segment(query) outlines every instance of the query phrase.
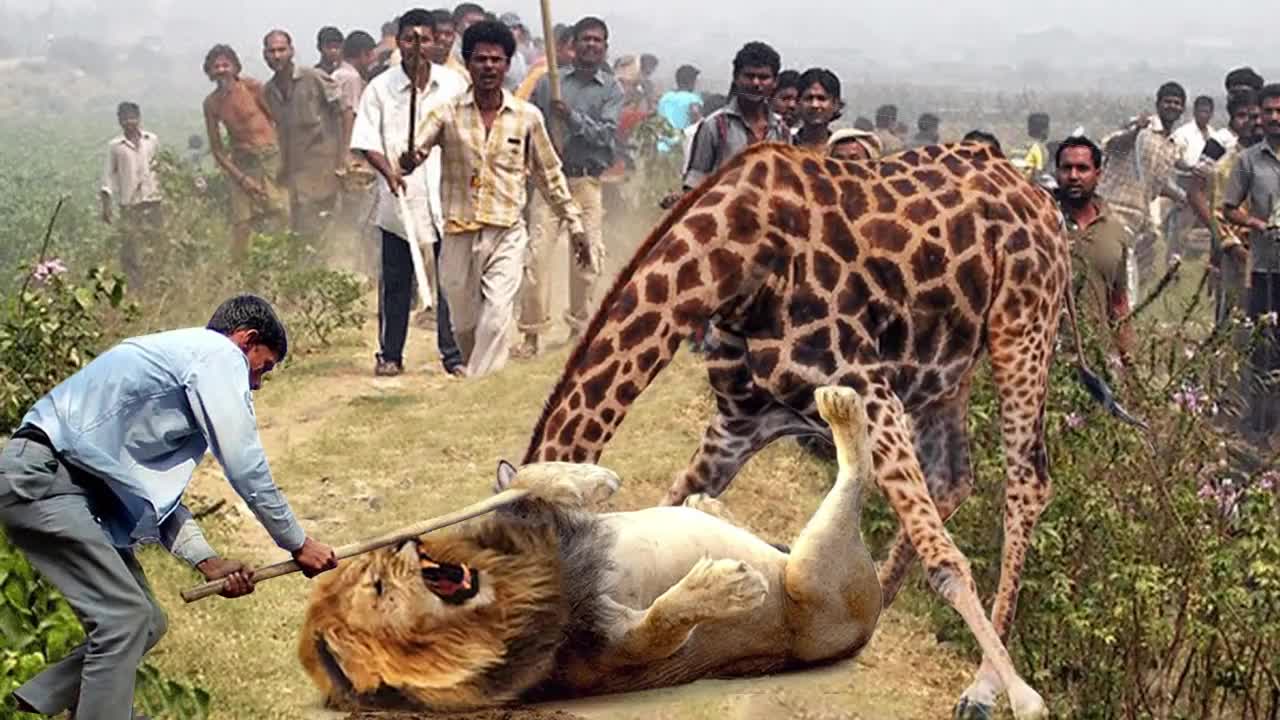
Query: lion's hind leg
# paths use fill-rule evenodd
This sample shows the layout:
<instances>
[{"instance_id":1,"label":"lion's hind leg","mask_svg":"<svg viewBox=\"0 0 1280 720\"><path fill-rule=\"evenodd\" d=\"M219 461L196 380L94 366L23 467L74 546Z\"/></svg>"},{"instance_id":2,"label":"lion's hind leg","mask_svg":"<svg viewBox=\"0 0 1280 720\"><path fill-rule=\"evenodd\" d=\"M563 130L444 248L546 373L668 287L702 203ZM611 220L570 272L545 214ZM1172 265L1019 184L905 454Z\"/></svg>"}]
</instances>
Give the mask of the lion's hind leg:
<instances>
[{"instance_id":1,"label":"lion's hind leg","mask_svg":"<svg viewBox=\"0 0 1280 720\"><path fill-rule=\"evenodd\" d=\"M613 629L610 645L619 655L618 660L630 664L656 661L670 657L683 646L696 626L707 621L732 618L763 606L768 590L768 582L763 574L745 562L736 560L703 558L680 581L658 597L647 609L642 611L624 607L608 598L605 599L620 615Z\"/></svg>"},{"instance_id":2,"label":"lion's hind leg","mask_svg":"<svg viewBox=\"0 0 1280 720\"><path fill-rule=\"evenodd\" d=\"M815 394L820 414L832 429L839 468L836 482L793 545L784 573L788 621L795 634L794 653L799 660L819 661L854 653L868 641L881 611L881 591L872 559L860 531L861 482L871 477L872 465L865 408L857 394L848 387L822 387Z\"/></svg>"}]
</instances>

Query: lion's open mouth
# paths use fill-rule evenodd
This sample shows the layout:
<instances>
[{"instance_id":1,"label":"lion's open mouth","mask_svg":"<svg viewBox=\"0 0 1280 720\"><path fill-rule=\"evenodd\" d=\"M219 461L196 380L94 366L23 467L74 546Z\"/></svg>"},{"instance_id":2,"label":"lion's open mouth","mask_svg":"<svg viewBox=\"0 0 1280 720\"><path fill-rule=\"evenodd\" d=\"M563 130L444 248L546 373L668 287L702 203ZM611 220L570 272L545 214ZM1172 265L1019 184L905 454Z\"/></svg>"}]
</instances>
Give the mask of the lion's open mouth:
<instances>
[{"instance_id":1,"label":"lion's open mouth","mask_svg":"<svg viewBox=\"0 0 1280 720\"><path fill-rule=\"evenodd\" d=\"M480 579L478 573L464 564L460 565L437 562L419 548L421 571L425 586L446 603L459 605L471 599L480 591Z\"/></svg>"}]
</instances>

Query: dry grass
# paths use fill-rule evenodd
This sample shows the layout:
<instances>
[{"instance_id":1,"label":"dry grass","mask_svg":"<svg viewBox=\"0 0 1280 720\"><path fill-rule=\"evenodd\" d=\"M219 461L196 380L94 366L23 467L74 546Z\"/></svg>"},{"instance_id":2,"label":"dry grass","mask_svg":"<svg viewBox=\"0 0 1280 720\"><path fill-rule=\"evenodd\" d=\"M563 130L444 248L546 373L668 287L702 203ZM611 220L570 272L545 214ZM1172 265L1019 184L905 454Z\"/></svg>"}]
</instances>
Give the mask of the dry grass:
<instances>
[{"instance_id":1,"label":"dry grass","mask_svg":"<svg viewBox=\"0 0 1280 720\"><path fill-rule=\"evenodd\" d=\"M373 347L367 342L355 342L297 361L270 380L257 399L257 411L274 474L309 532L337 545L460 507L487 495L498 458L519 459L545 394L565 360L565 349L484 380L461 382L446 377L429 355L427 332L411 331L409 373L396 379L375 379L371 372ZM944 715L972 667L936 644L916 617L893 611L883 621L868 651L859 660L816 672L750 681L714 682L620 698L595 699L567 709L588 717L809 717L906 718ZM152 655L161 667L193 677L215 694L214 718L295 718L324 716L296 659L296 633L307 597L307 581L299 576L270 581L250 597L231 602L218 597L184 606L176 594L197 578L159 551L146 552L144 562L171 617L171 632ZM640 400L602 461L624 477L624 487L612 504L617 510L654 505L695 448L712 405L697 358L683 354ZM791 541L830 483L825 471L789 442L768 449L747 468L723 497L740 521L771 541ZM281 557L211 463L199 472L190 497L195 510L226 498L227 508L203 522L214 544L231 556L264 563Z\"/></svg>"}]
</instances>

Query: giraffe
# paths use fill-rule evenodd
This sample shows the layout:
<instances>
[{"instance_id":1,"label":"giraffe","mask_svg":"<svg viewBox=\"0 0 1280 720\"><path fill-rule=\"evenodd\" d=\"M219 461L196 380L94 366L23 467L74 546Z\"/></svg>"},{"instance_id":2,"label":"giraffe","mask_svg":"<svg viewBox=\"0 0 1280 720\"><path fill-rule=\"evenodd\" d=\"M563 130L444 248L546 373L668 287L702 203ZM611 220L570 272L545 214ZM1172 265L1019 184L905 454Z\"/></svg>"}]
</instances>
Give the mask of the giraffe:
<instances>
[{"instance_id":1,"label":"giraffe","mask_svg":"<svg viewBox=\"0 0 1280 720\"><path fill-rule=\"evenodd\" d=\"M701 322L714 322L716 345L706 361L717 408L692 459L663 500L673 506L696 492L719 496L750 457L777 438L792 435L827 436L813 398L816 387L831 383L854 388L866 401L877 484L898 516L901 528L879 576L886 604L894 598L916 556L922 560L930 585L960 614L984 651L982 665L955 707L957 717L988 717L998 694L1006 691L1016 718L1040 718L1046 710L1041 697L1019 677L1006 649L1030 535L1052 492L1043 433L1048 376L1063 298L1075 318L1069 295L1070 255L1060 213L1049 194L1027 182L1005 158L988 145L969 143L918 148L871 162L837 161L771 142L747 149L671 209L620 274L571 355L534 428L524 461L595 462L633 403ZM1007 473L1001 577L990 618L986 617L966 560L943 527L973 488L966 423L971 378L985 349L998 390Z\"/></svg>"}]
</instances>

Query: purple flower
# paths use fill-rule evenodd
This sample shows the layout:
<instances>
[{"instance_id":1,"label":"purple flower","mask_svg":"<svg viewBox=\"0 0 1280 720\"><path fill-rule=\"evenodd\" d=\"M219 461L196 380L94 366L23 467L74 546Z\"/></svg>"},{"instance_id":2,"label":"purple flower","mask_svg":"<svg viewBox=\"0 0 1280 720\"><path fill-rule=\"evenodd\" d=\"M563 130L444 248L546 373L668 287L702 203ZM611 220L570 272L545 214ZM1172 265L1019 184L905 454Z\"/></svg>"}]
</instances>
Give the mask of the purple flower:
<instances>
[{"instance_id":1,"label":"purple flower","mask_svg":"<svg viewBox=\"0 0 1280 720\"><path fill-rule=\"evenodd\" d=\"M53 277L65 273L67 269L60 259L54 258L42 262L35 266L31 274L33 280L39 284L43 284Z\"/></svg>"},{"instance_id":2,"label":"purple flower","mask_svg":"<svg viewBox=\"0 0 1280 720\"><path fill-rule=\"evenodd\" d=\"M1264 473L1258 478L1257 487L1262 490L1270 492L1275 489L1277 483L1277 479L1280 478L1280 472L1272 470Z\"/></svg>"},{"instance_id":3,"label":"purple flower","mask_svg":"<svg viewBox=\"0 0 1280 720\"><path fill-rule=\"evenodd\" d=\"M1067 427L1072 430L1077 430L1084 426L1085 422L1084 418L1077 413L1073 412L1065 416L1064 421Z\"/></svg>"},{"instance_id":4,"label":"purple flower","mask_svg":"<svg viewBox=\"0 0 1280 720\"><path fill-rule=\"evenodd\" d=\"M1171 399L1175 405L1192 415L1199 415L1204 414L1215 415L1217 411L1216 405L1206 393L1197 385L1184 383L1181 388L1172 394Z\"/></svg>"}]
</instances>

